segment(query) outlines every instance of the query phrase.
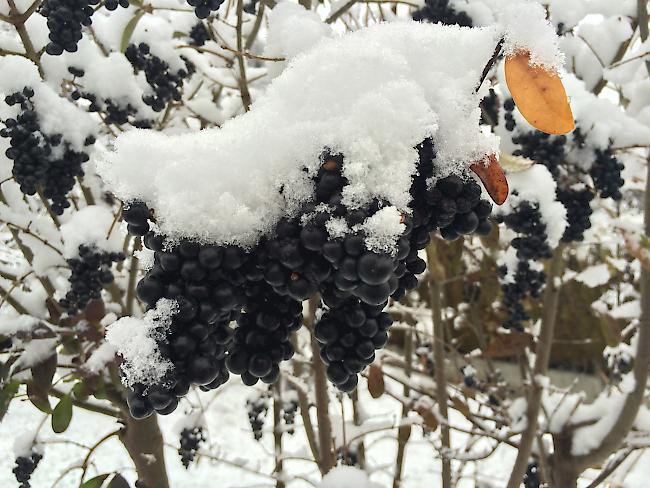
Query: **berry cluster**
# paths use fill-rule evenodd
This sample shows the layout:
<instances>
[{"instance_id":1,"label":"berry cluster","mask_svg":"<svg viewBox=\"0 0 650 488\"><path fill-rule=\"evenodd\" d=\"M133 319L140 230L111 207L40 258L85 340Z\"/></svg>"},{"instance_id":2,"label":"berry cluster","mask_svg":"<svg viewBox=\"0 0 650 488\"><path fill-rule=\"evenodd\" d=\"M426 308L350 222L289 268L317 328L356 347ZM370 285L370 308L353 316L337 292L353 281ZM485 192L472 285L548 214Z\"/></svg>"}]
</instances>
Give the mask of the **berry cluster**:
<instances>
[{"instance_id":1,"label":"berry cluster","mask_svg":"<svg viewBox=\"0 0 650 488\"><path fill-rule=\"evenodd\" d=\"M20 488L30 488L31 485L29 481L33 472L34 472L43 456L39 453L34 451L31 452L29 457L25 456L20 456L16 458L15 463L16 465L12 471L15 476Z\"/></svg>"},{"instance_id":2,"label":"berry cluster","mask_svg":"<svg viewBox=\"0 0 650 488\"><path fill-rule=\"evenodd\" d=\"M324 311L313 332L317 340L321 345L320 357L327 366L327 378L342 391L351 392L356 388L358 381L358 373L375 360L375 350L383 348L388 341L387 329L392 325L392 320L388 314L382 311L386 303L375 305L367 304L356 298L352 297L334 308Z\"/></svg>"},{"instance_id":3,"label":"berry cluster","mask_svg":"<svg viewBox=\"0 0 650 488\"><path fill-rule=\"evenodd\" d=\"M216 12L225 0L187 0L187 3L195 9L195 15L200 19L204 19L208 17L212 12Z\"/></svg>"},{"instance_id":4,"label":"berry cluster","mask_svg":"<svg viewBox=\"0 0 650 488\"><path fill-rule=\"evenodd\" d=\"M59 303L70 315L84 310L90 300L100 298L103 286L111 283L115 279L111 270L112 263L122 261L125 256L121 253L111 253L100 250L93 245L79 245L78 256L67 261L71 274L69 279L70 289Z\"/></svg>"},{"instance_id":5,"label":"berry cluster","mask_svg":"<svg viewBox=\"0 0 650 488\"><path fill-rule=\"evenodd\" d=\"M116 10L119 7L128 8L130 4L130 0L104 0L104 6L107 10L112 11Z\"/></svg>"},{"instance_id":6,"label":"berry cluster","mask_svg":"<svg viewBox=\"0 0 650 488\"><path fill-rule=\"evenodd\" d=\"M0 132L0 137L10 138L10 146L4 154L13 161L12 173L22 192L27 195L33 195L41 191L44 198L50 200L52 211L59 216L71 203L65 198L75 183L75 177L83 176L82 164L89 160L88 154L73 150L68 142L64 140L61 134L46 134L42 132L33 100L34 92L31 88L27 87L20 92L13 93L5 98L5 102L11 106L18 105L21 110L16 118L9 118L3 121L5 127ZM92 145L95 141L94 136L88 136L85 145Z\"/></svg>"},{"instance_id":7,"label":"berry cluster","mask_svg":"<svg viewBox=\"0 0 650 488\"><path fill-rule=\"evenodd\" d=\"M522 329L522 323L530 318L526 312L522 302L527 297L538 297L545 282L545 272L532 269L531 262L547 259L551 257L551 250L547 242L546 226L542 219L538 205L524 200L518 205L514 211L503 218L505 225L519 235L512 240L512 246L516 249L517 265L511 280L502 284L503 302L509 316L503 325L507 328ZM501 274L505 275L507 269L501 269Z\"/></svg>"},{"instance_id":8,"label":"berry cluster","mask_svg":"<svg viewBox=\"0 0 650 488\"><path fill-rule=\"evenodd\" d=\"M512 138L513 143L520 145L520 149L516 150L512 153L516 156L521 156L530 159L547 167L556 180L559 175L559 168L565 161L565 146L568 139L564 136L552 136L546 133L539 131L532 131L518 134Z\"/></svg>"},{"instance_id":9,"label":"berry cluster","mask_svg":"<svg viewBox=\"0 0 650 488\"><path fill-rule=\"evenodd\" d=\"M467 174L462 176L453 174L436 180L435 185L431 185L429 180L436 177L434 170L435 151L431 140L425 140L419 147L418 177L414 179L410 192L413 199L413 230L411 234L411 247L418 249L423 249L428 241L429 232L439 229L441 237L446 240L454 240L462 235L467 235L475 233L482 235L488 234L492 227L488 219L493 206L486 200L481 199L482 190L477 182Z\"/></svg>"},{"instance_id":10,"label":"berry cluster","mask_svg":"<svg viewBox=\"0 0 650 488\"><path fill-rule=\"evenodd\" d=\"M581 241L584 239L584 232L591 227L591 222L590 218L592 213L590 203L594 196L592 192L588 188L578 189L571 188L563 189L557 188L557 199L565 206L567 213L567 226L561 240L566 243L570 242Z\"/></svg>"},{"instance_id":11,"label":"berry cluster","mask_svg":"<svg viewBox=\"0 0 650 488\"><path fill-rule=\"evenodd\" d=\"M192 27L189 33L190 44L196 46L202 46L210 39L210 35L203 22L199 21Z\"/></svg>"},{"instance_id":12,"label":"berry cluster","mask_svg":"<svg viewBox=\"0 0 650 488\"><path fill-rule=\"evenodd\" d=\"M342 446L337 448L336 453L336 457L337 461L344 465L351 466L359 466L359 457L357 447L356 445L353 446Z\"/></svg>"},{"instance_id":13,"label":"berry cluster","mask_svg":"<svg viewBox=\"0 0 650 488\"><path fill-rule=\"evenodd\" d=\"M82 37L82 27L91 25L92 21L91 17L94 12L92 5L97 5L100 0L45 0L40 8L40 14L47 18L47 25L49 32L49 42L46 47L46 52L51 55L61 55L64 50L70 52L76 52L78 43Z\"/></svg>"},{"instance_id":14,"label":"berry cluster","mask_svg":"<svg viewBox=\"0 0 650 488\"><path fill-rule=\"evenodd\" d=\"M141 414L150 414L154 410L162 414L170 413L177 407L177 398L185 395L191 384L199 385L203 390L211 390L223 384L228 378L225 362L226 353L231 344L233 332L228 323L238 318L244 299L239 286L247 280L244 264L247 258L243 251L234 246L220 247L198 244L187 240L166 248L162 237L149 232L144 239L145 246L154 251L154 265L136 287L137 295L149 308L153 308L158 300L163 297L176 300L178 307L164 341L159 342L159 352L173 364L173 373L161 384L147 389L135 388L130 403L133 415L135 405ZM130 206L124 218L133 219L135 209L143 206ZM128 228L138 227L132 219Z\"/></svg>"},{"instance_id":15,"label":"berry cluster","mask_svg":"<svg viewBox=\"0 0 650 488\"><path fill-rule=\"evenodd\" d=\"M601 150L596 148L595 155L595 159L589 171L594 183L594 185L602 198L611 198L616 201L620 200L622 196L620 189L623 185L624 181L621 177L621 172L624 168L623 164L618 162L617 158L613 156L611 149Z\"/></svg>"},{"instance_id":16,"label":"berry cluster","mask_svg":"<svg viewBox=\"0 0 650 488\"><path fill-rule=\"evenodd\" d=\"M527 470L523 478L523 484L524 488L541 488L540 470L538 465L536 461L532 461L527 465Z\"/></svg>"},{"instance_id":17,"label":"berry cluster","mask_svg":"<svg viewBox=\"0 0 650 488\"><path fill-rule=\"evenodd\" d=\"M145 246L154 251L154 266L137 285L138 297L151 309L160 298L175 299L179 304L166 338L159 345L160 353L174 364L173 373L162 384L146 389L140 385L129 395L133 415L144 416L152 412L169 413L192 383L204 389L217 388L227 377L227 371L240 375L245 385L276 382L280 372L279 364L294 355L290 336L302 323L302 301L320 291L326 310L316 325L317 337L322 345L321 356L326 363L329 379L343 391L352 391L356 386L358 373L374 359L374 351L387 343L391 319L383 310L391 296L397 300L417 285L416 275L424 271L426 264L417 254L430 241L429 232L439 228L448 240L462 234L489 231L490 204L482 200L480 187L473 179L449 176L430 186L424 179L433 176L433 144L429 141L420 148L419 174L412 186L413 216L401 215L405 230L399 239L394 253L371 248L361 225L382 208L382 202L375 201L363 208L348 209L343 203L342 191L348 183L342 172L344 157L326 152L314 177L314 200L304 206L298 218L280 220L272 234L261 239L253 249L245 251L235 246L204 245L185 240L164 246L164 237L153 233L149 227L154 215L143 202L131 202L122 211L131 234L144 237ZM352 230L342 237L331 236L327 227L332 218L337 218ZM229 323L236 320L237 326L233 333Z\"/></svg>"},{"instance_id":18,"label":"berry cluster","mask_svg":"<svg viewBox=\"0 0 650 488\"><path fill-rule=\"evenodd\" d=\"M494 89L490 88L488 95L480 102L481 114L481 124L488 125L492 127L496 126L498 123L500 105L499 98Z\"/></svg>"},{"instance_id":19,"label":"berry cluster","mask_svg":"<svg viewBox=\"0 0 650 488\"><path fill-rule=\"evenodd\" d=\"M270 285L261 280L249 284L246 288L246 298L242 313L237 322L238 326L235 332L233 342L226 363L229 372L241 375L242 382L249 387L261 380L268 385L276 382L280 374L279 363L291 358L294 352L290 339L291 333L300 328L302 321L302 307L301 302L275 292Z\"/></svg>"},{"instance_id":20,"label":"berry cluster","mask_svg":"<svg viewBox=\"0 0 650 488\"><path fill-rule=\"evenodd\" d=\"M180 434L180 445L177 453L180 455L183 466L188 469L190 464L194 461L196 455L199 450L202 443L205 442L205 434L203 428L199 426L190 429L185 427Z\"/></svg>"},{"instance_id":21,"label":"berry cluster","mask_svg":"<svg viewBox=\"0 0 650 488\"><path fill-rule=\"evenodd\" d=\"M286 427L286 431L289 435L293 435L295 431L293 426L295 425L295 417L298 410L298 403L296 399L289 401L283 402L282 409L282 418Z\"/></svg>"},{"instance_id":22,"label":"berry cluster","mask_svg":"<svg viewBox=\"0 0 650 488\"><path fill-rule=\"evenodd\" d=\"M269 407L269 396L267 392L254 398L247 399L246 405L248 414L248 418L255 441L259 441L263 435L263 428L265 421L266 414L268 413Z\"/></svg>"},{"instance_id":23,"label":"berry cluster","mask_svg":"<svg viewBox=\"0 0 650 488\"><path fill-rule=\"evenodd\" d=\"M516 122L514 118L513 113L515 106L514 99L510 98L504 101L504 113L505 127L507 131L513 131L516 125Z\"/></svg>"},{"instance_id":24,"label":"berry cluster","mask_svg":"<svg viewBox=\"0 0 650 488\"><path fill-rule=\"evenodd\" d=\"M133 67L136 73L144 71L147 82L153 91L153 95L144 95L142 100L155 111L162 111L168 102L181 100L181 89L185 79L194 72L194 66L186 61L186 69L181 69L174 73L167 62L156 56L151 53L149 45L145 43L141 43L137 45L131 43L127 48L125 52L126 57Z\"/></svg>"},{"instance_id":25,"label":"berry cluster","mask_svg":"<svg viewBox=\"0 0 650 488\"><path fill-rule=\"evenodd\" d=\"M414 12L412 18L417 21L423 21L433 23L440 23L446 25L457 25L467 27L472 27L472 19L464 12L457 12L453 6L449 5L449 0L425 0L425 6L421 9Z\"/></svg>"}]
</instances>

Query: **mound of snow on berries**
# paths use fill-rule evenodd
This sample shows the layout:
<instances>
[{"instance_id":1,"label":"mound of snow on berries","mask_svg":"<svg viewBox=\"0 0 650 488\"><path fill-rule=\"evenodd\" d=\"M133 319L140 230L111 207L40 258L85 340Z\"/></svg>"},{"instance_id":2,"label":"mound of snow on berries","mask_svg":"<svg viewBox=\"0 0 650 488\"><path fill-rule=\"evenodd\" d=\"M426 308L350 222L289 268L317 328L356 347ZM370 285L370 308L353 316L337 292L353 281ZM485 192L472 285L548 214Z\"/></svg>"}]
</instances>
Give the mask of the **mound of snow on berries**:
<instances>
[{"instance_id":1,"label":"mound of snow on berries","mask_svg":"<svg viewBox=\"0 0 650 488\"><path fill-rule=\"evenodd\" d=\"M313 198L313 178L320 165L319 158L324 149L345 155L343 174L349 182L343 192L343 204L353 209L377 199L406 212L410 197L409 190L418 157L415 145L431 136L437 150L437 164L442 175L462 170L498 147L497 137L483 134L479 127L479 95L474 92L483 69L504 32L502 26L473 29L407 22L378 25L333 39L323 39L314 48L292 60L283 74L274 80L263 97L255 101L251 111L225 123L222 127L194 133L168 135L150 131L134 130L119 136L113 152L98 167L101 175L118 197L125 201L142 200L154 209L161 232L172 238L190 237L219 244L254 245L261 235L271 232L280 218L299 214L302 205Z\"/></svg>"},{"instance_id":2,"label":"mound of snow on berries","mask_svg":"<svg viewBox=\"0 0 650 488\"><path fill-rule=\"evenodd\" d=\"M139 382L146 385L160 383L167 372L173 368L172 363L161 355L156 340L164 339L166 330L171 326L171 318L177 306L175 301L162 299L157 302L156 308L148 311L142 319L131 317L123 317L107 328L106 339L124 360L121 367L124 374L123 381L125 385L131 386Z\"/></svg>"},{"instance_id":3,"label":"mound of snow on berries","mask_svg":"<svg viewBox=\"0 0 650 488\"><path fill-rule=\"evenodd\" d=\"M99 249L108 252L121 252L123 243L124 233L120 231L119 226L115 221L115 217L107 206L96 205L90 205L74 213L61 227L61 232L64 242L64 255L66 259L78 257L80 245L93 245Z\"/></svg>"},{"instance_id":4,"label":"mound of snow on berries","mask_svg":"<svg viewBox=\"0 0 650 488\"><path fill-rule=\"evenodd\" d=\"M317 486L317 488L379 488L379 485L370 481L367 473L358 468L342 465L334 468L325 475Z\"/></svg>"}]
</instances>

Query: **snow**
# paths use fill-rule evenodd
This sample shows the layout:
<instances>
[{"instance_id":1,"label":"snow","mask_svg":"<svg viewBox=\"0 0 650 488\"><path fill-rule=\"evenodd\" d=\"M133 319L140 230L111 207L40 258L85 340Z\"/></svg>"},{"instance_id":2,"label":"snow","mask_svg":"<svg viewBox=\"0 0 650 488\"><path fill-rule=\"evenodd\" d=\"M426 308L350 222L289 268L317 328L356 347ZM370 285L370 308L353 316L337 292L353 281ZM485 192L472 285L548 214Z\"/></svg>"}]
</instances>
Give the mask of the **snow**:
<instances>
[{"instance_id":1,"label":"snow","mask_svg":"<svg viewBox=\"0 0 650 488\"><path fill-rule=\"evenodd\" d=\"M315 48L293 59L281 76L273 80L266 93L255 101L251 111L226 122L220 129L207 129L198 133L166 135L149 131L130 131L116 138L116 151L97 164L100 173L116 195L124 201L142 199L155 208L161 232L174 238L190 236L205 241L251 246L282 217L295 215L303 203L311 198L314 186L310 178L317 170L320 153L326 148L345 155L343 172L350 182L344 191L344 205L359 207L378 197L401 212L407 210L410 184L417 158L414 146L430 135L436 144L437 161L443 174L458 172L486 154L496 152L497 138L480 132L478 98L473 89L504 28L520 46L526 42L513 14L506 9L503 14L508 24L477 29L403 22L377 25L333 39L325 38ZM554 49L553 43L539 46L541 61Z\"/></svg>"},{"instance_id":2,"label":"snow","mask_svg":"<svg viewBox=\"0 0 650 488\"><path fill-rule=\"evenodd\" d=\"M26 315L20 315L13 317L8 316L4 313L0 319L0 335L9 336L29 332L38 326L40 321L34 317Z\"/></svg>"},{"instance_id":3,"label":"snow","mask_svg":"<svg viewBox=\"0 0 650 488\"><path fill-rule=\"evenodd\" d=\"M11 55L0 57L0 72L13 74L0 78L0 93L7 95L20 91L27 86L34 90L34 103L41 129L46 134L52 135L59 133L63 134L65 140L77 151L88 151L88 147L83 144L88 136L96 133L97 127L92 117L84 111L60 96L47 84L41 83L37 68L34 63L21 56ZM3 101L0 105L5 105Z\"/></svg>"},{"instance_id":4,"label":"snow","mask_svg":"<svg viewBox=\"0 0 650 488\"><path fill-rule=\"evenodd\" d=\"M121 366L124 376L123 381L127 387L139 383L146 385L159 383L173 366L170 361L162 356L159 351L156 340L164 337L167 330L171 324L171 318L176 306L176 302L168 299L162 299L157 302L156 308L148 311L142 319L131 317L123 317L108 327L106 333L106 340L124 360Z\"/></svg>"},{"instance_id":5,"label":"snow","mask_svg":"<svg viewBox=\"0 0 650 488\"><path fill-rule=\"evenodd\" d=\"M367 473L355 467L342 465L336 467L326 474L316 488L379 488L380 485L370 482Z\"/></svg>"},{"instance_id":6,"label":"snow","mask_svg":"<svg viewBox=\"0 0 650 488\"><path fill-rule=\"evenodd\" d=\"M56 351L59 340L55 338L53 339L33 339L23 344L24 349L19 358L12 366L12 371L21 371L32 367L41 363L51 357Z\"/></svg>"},{"instance_id":7,"label":"snow","mask_svg":"<svg viewBox=\"0 0 650 488\"><path fill-rule=\"evenodd\" d=\"M88 360L83 364L82 369L91 374L97 374L103 371L107 364L115 359L115 356L117 351L114 345L108 342L102 342L92 353Z\"/></svg>"},{"instance_id":8,"label":"snow","mask_svg":"<svg viewBox=\"0 0 650 488\"><path fill-rule=\"evenodd\" d=\"M292 59L313 47L322 39L326 37L332 37L333 33L332 28L321 20L320 16L315 12L306 10L302 5L289 2L281 2L268 13L268 24L267 39L264 53L264 57ZM269 63L269 76L273 78L277 77L287 65L287 61Z\"/></svg>"},{"instance_id":9,"label":"snow","mask_svg":"<svg viewBox=\"0 0 650 488\"><path fill-rule=\"evenodd\" d=\"M574 279L590 287L597 287L606 284L610 278L609 268L607 264L603 263L585 268L583 271L576 275Z\"/></svg>"},{"instance_id":10,"label":"snow","mask_svg":"<svg viewBox=\"0 0 650 488\"><path fill-rule=\"evenodd\" d=\"M588 421L594 421L589 425L576 429L573 434L571 451L573 455L578 456L585 455L600 445L602 441L609 433L616 422L629 392L634 389L634 381L632 373L624 376L620 386L620 392L612 392L604 391L592 404L584 405L578 408L572 417L571 422L576 424Z\"/></svg>"},{"instance_id":11,"label":"snow","mask_svg":"<svg viewBox=\"0 0 650 488\"><path fill-rule=\"evenodd\" d=\"M68 259L79 256L79 245L93 246L107 252L121 252L125 233L121 231L110 208L102 205L91 205L73 213L67 221L61 225L61 233L64 243L64 257Z\"/></svg>"}]
</instances>

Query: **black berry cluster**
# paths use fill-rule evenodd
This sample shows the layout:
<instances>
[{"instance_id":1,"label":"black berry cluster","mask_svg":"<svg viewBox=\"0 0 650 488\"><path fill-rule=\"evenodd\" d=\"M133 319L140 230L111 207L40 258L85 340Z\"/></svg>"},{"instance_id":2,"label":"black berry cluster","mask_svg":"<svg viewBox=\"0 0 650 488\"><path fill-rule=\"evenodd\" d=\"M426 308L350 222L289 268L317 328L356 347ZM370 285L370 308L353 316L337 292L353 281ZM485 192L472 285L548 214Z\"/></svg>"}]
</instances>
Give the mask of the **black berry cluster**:
<instances>
[{"instance_id":1,"label":"black berry cluster","mask_svg":"<svg viewBox=\"0 0 650 488\"><path fill-rule=\"evenodd\" d=\"M513 152L514 156L521 156L529 159L546 166L556 180L559 176L559 168L565 161L565 146L568 139L564 136L554 136L538 131L531 131L518 134L511 139L515 143L521 147Z\"/></svg>"},{"instance_id":2,"label":"black berry cluster","mask_svg":"<svg viewBox=\"0 0 650 488\"><path fill-rule=\"evenodd\" d=\"M499 98L494 89L490 88L487 96L480 102L481 114L481 124L488 125L492 127L498 125L498 121L500 106Z\"/></svg>"},{"instance_id":3,"label":"black berry cluster","mask_svg":"<svg viewBox=\"0 0 650 488\"><path fill-rule=\"evenodd\" d=\"M541 483L540 470L538 465L536 461L532 461L527 465L527 470L523 478L523 484L524 488L541 488Z\"/></svg>"},{"instance_id":4,"label":"black berry cluster","mask_svg":"<svg viewBox=\"0 0 650 488\"><path fill-rule=\"evenodd\" d=\"M349 466L359 466L359 456L357 448L357 444L353 446L342 446L337 448L336 453L336 458L341 464Z\"/></svg>"},{"instance_id":5,"label":"black berry cluster","mask_svg":"<svg viewBox=\"0 0 650 488\"><path fill-rule=\"evenodd\" d=\"M297 413L298 409L298 400L293 399L289 401L284 401L282 407L282 419L285 425L286 431L289 435L293 435L295 432L294 428L295 422L295 417Z\"/></svg>"},{"instance_id":6,"label":"black berry cluster","mask_svg":"<svg viewBox=\"0 0 650 488\"><path fill-rule=\"evenodd\" d=\"M92 6L98 4L100 0L45 0L40 8L40 14L47 18L47 25L49 32L49 42L46 47L46 52L51 55L61 55L64 50L70 52L76 52L78 43L82 37L82 27L91 25L92 21L91 17L95 11Z\"/></svg>"},{"instance_id":7,"label":"black berry cluster","mask_svg":"<svg viewBox=\"0 0 650 488\"><path fill-rule=\"evenodd\" d=\"M513 113L515 106L514 100L511 98L504 100L504 113L505 127L507 131L513 131L516 125L516 122L514 118Z\"/></svg>"},{"instance_id":8,"label":"black berry cluster","mask_svg":"<svg viewBox=\"0 0 650 488\"><path fill-rule=\"evenodd\" d=\"M610 198L616 201L621 199L622 195L620 190L624 183L621 173L624 167L613 154L611 149L600 150L596 148L595 155L595 159L589 171L594 183L596 189L602 198Z\"/></svg>"},{"instance_id":9,"label":"black berry cluster","mask_svg":"<svg viewBox=\"0 0 650 488\"><path fill-rule=\"evenodd\" d=\"M522 323L530 318L524 309L523 300L528 297L539 297L545 281L544 271L533 269L532 263L551 258L551 250L547 242L546 225L543 220L537 204L523 200L513 211L502 219L506 226L518 234L512 241L512 246L516 249L517 263L512 278L502 284L503 298L503 304L507 311L508 317L503 325L507 328L522 329ZM504 276L507 270L501 269L501 275Z\"/></svg>"},{"instance_id":10,"label":"black berry cluster","mask_svg":"<svg viewBox=\"0 0 650 488\"><path fill-rule=\"evenodd\" d=\"M449 0L425 0L425 4L423 8L414 12L412 18L417 21L422 21L434 23L440 23L446 25L457 25L467 27L472 27L472 19L463 11L458 12L449 4Z\"/></svg>"},{"instance_id":11,"label":"black berry cluster","mask_svg":"<svg viewBox=\"0 0 650 488\"><path fill-rule=\"evenodd\" d=\"M20 488L30 488L30 479L32 474L35 470L42 458L41 454L35 451L30 453L30 457L24 456L20 456L16 458L15 463L16 464L12 471L15 476Z\"/></svg>"},{"instance_id":12,"label":"black berry cluster","mask_svg":"<svg viewBox=\"0 0 650 488\"><path fill-rule=\"evenodd\" d=\"M70 315L84 310L89 301L101 298L101 291L104 286L113 282L114 278L111 268L112 264L123 260L125 256L121 253L114 253L103 251L92 245L79 245L78 256L67 261L71 274L69 278L70 289L59 303Z\"/></svg>"},{"instance_id":13,"label":"black berry cluster","mask_svg":"<svg viewBox=\"0 0 650 488\"><path fill-rule=\"evenodd\" d=\"M280 372L279 366L280 362L290 359L294 352L290 339L292 332L299 329L302 324L302 303L288 296L283 296L276 293L270 285L261 280L249 284L246 288L246 298L242 313L237 322L238 326L235 331L233 343L226 362L227 367L230 372L241 375L242 382L249 387L260 381L270 385L278 379Z\"/></svg>"},{"instance_id":14,"label":"black berry cluster","mask_svg":"<svg viewBox=\"0 0 650 488\"><path fill-rule=\"evenodd\" d=\"M203 46L210 38L209 33L203 22L199 21L190 29L189 36L190 40L190 44L196 46Z\"/></svg>"},{"instance_id":15,"label":"black berry cluster","mask_svg":"<svg viewBox=\"0 0 650 488\"><path fill-rule=\"evenodd\" d=\"M273 383L279 378L280 363L294 355L290 336L302 324L302 302L319 291L326 309L315 328L322 347L321 356L328 365L328 377L344 392L356 388L358 373L373 360L375 351L387 343L391 319L383 310L390 298L398 299L417 285L416 275L424 271L427 263L417 255L430 241L429 233L439 228L446 238L489 230L490 204L482 200L480 186L472 179L449 175L431 186L425 180L433 175L434 157L432 142L421 148L420 171L410 190L414 200L412 215L398 216L405 229L393 253L368 246L368 237L359 226L383 208L382 202L374 201L365 207L350 209L343 204L342 192L348 182L342 173L343 156L324 152L314 177L314 199L303 207L298 218L280 220L273 233L261 239L255 247L246 251L234 246L214 246L185 241L165 247L163 237L152 233L150 223L156 216L143 202L130 202L122 211L130 234L144 236L145 246L154 251L154 266L137 285L138 297L151 309L161 297L177 300L178 308L166 337L159 345L160 352L173 363L173 372L162 384L146 389L139 384L128 397L134 416L145 416L152 412L167 413L175 408L178 397L184 395L191 384L199 384L204 390L216 387L227 378L227 371L240 375L244 384ZM351 231L340 237L332 237L327 227L332 218L340 218ZM229 324L234 321L237 325L233 332Z\"/></svg>"},{"instance_id":16,"label":"black berry cluster","mask_svg":"<svg viewBox=\"0 0 650 488\"><path fill-rule=\"evenodd\" d=\"M216 12L224 1L225 0L187 0L187 3L195 9L195 15L200 19L204 19L208 17L212 12Z\"/></svg>"},{"instance_id":17,"label":"black berry cluster","mask_svg":"<svg viewBox=\"0 0 650 488\"><path fill-rule=\"evenodd\" d=\"M441 236L446 240L453 240L461 236L476 233L480 235L488 234L491 229L491 223L487 220L493 206L486 200L481 199L481 186L468 174L461 176L453 174L437 180L433 186L428 182L431 177L435 178L434 169L435 152L432 142L428 140L419 145L420 157L418 167L418 176L414 181L411 190L413 201L413 220L412 243L416 249L422 249L427 245L429 232L439 229Z\"/></svg>"},{"instance_id":18,"label":"black berry cluster","mask_svg":"<svg viewBox=\"0 0 650 488\"><path fill-rule=\"evenodd\" d=\"M188 469L190 465L194 460L203 442L205 442L205 434L204 430L200 425L191 429L189 428L184 428L180 434L178 454L181 456L181 461L184 467Z\"/></svg>"},{"instance_id":19,"label":"black berry cluster","mask_svg":"<svg viewBox=\"0 0 650 488\"><path fill-rule=\"evenodd\" d=\"M141 43L137 45L131 43L127 48L125 52L126 57L133 67L136 73L144 71L147 82L154 93L150 95L143 95L143 101L155 111L162 111L169 101L181 101L181 89L186 78L193 73L195 67L186 61L186 69L181 69L175 72L171 71L169 64L165 61L151 53L149 45L145 43Z\"/></svg>"},{"instance_id":20,"label":"black berry cluster","mask_svg":"<svg viewBox=\"0 0 650 488\"><path fill-rule=\"evenodd\" d=\"M568 188L564 189L558 188L557 193L557 199L563 204L566 209L567 215L567 226L562 237L562 242L578 242L584 240L584 232L591 227L591 222L590 218L592 213L590 203L594 196L591 190L587 188L579 189Z\"/></svg>"},{"instance_id":21,"label":"black berry cluster","mask_svg":"<svg viewBox=\"0 0 650 488\"><path fill-rule=\"evenodd\" d=\"M5 98L5 102L11 106L18 105L21 110L16 118L9 118L3 121L5 127L0 132L0 137L10 138L10 146L4 154L13 161L12 173L22 192L27 195L33 195L40 191L45 198L50 200L52 211L59 215L71 204L66 197L75 184L75 178L83 176L82 164L89 160L88 154L74 150L61 134L45 134L40 127L38 115L33 102L34 91L27 86L20 92L13 93ZM85 145L92 145L95 141L94 136L88 136Z\"/></svg>"},{"instance_id":22,"label":"black berry cluster","mask_svg":"<svg viewBox=\"0 0 650 488\"><path fill-rule=\"evenodd\" d=\"M130 4L130 0L104 0L104 6L107 10L112 11L116 10L119 7L128 8Z\"/></svg>"},{"instance_id":23,"label":"black berry cluster","mask_svg":"<svg viewBox=\"0 0 650 488\"><path fill-rule=\"evenodd\" d=\"M358 374L375 360L375 350L383 348L388 341L388 328L392 325L392 320L388 314L382 311L386 303L369 305L356 298L349 298L345 303L334 308L325 310L315 326L314 334L321 346L320 356L327 366L327 378L342 391L351 392L356 388L358 381Z\"/></svg>"},{"instance_id":24,"label":"black berry cluster","mask_svg":"<svg viewBox=\"0 0 650 488\"><path fill-rule=\"evenodd\" d=\"M185 395L192 384L199 385L202 390L215 389L227 380L228 374L225 364L226 353L231 344L233 332L228 323L238 318L246 298L240 286L247 281L247 254L235 246L218 247L186 241L165 248L163 237L148 232L144 240L145 246L154 252L154 264L137 286L138 298L152 309L160 298L174 299L178 306L165 340L161 340L158 346L160 353L173 364L173 372L159 385L147 389L135 388L130 397L130 404L133 415L135 408L140 416L150 414L154 410L162 414L170 413L177 407L177 398ZM140 209L143 215L148 215L148 210L142 204L129 206L125 218L134 219L135 209ZM129 223L129 228L141 232L134 223Z\"/></svg>"},{"instance_id":25,"label":"black berry cluster","mask_svg":"<svg viewBox=\"0 0 650 488\"><path fill-rule=\"evenodd\" d=\"M265 419L269 409L269 404L270 402L268 392L255 397L247 399L246 405L248 414L248 417L252 432L255 440L258 441L262 438Z\"/></svg>"}]
</instances>

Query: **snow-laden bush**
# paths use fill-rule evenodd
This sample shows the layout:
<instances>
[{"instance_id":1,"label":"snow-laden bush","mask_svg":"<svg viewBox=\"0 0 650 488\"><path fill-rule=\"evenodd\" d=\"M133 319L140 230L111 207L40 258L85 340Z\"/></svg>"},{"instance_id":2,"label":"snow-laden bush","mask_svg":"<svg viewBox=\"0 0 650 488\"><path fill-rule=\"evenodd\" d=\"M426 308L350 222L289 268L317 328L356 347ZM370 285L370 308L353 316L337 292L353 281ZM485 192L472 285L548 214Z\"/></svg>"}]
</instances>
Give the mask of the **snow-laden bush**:
<instances>
[{"instance_id":1,"label":"snow-laden bush","mask_svg":"<svg viewBox=\"0 0 650 488\"><path fill-rule=\"evenodd\" d=\"M647 12L644 2L552 2L544 7L527 0L431 0L422 5L405 2L360 3L161 1L10 0L0 7L1 128L0 218L3 224L0 277L2 354L0 410L8 423L22 394L45 415L35 431L17 433L15 477L26 487L37 465L47 465L51 439L44 425L61 434L82 408L121 422L104 436L92 431L78 463L35 472L34 479L72 478L78 467L82 483L124 483L137 477L114 467L92 466L97 447L117 436L131 455L141 486L169 486L157 415L175 414L174 447L186 469L194 460L211 459L248 473L260 472L244 446L230 438L235 458L214 443L205 418L229 409L218 398L241 383L254 387L248 400L233 396L243 427L276 452L265 478L280 486L321 481L321 486L419 484L406 454L422 439L435 450L415 460L440 467L443 486L462 485L464 465L474 465L475 478L487 482L482 459L494 463L510 446L518 449L508 486L575 486L579 478L603 480L644 445L648 356L635 352L649 348L647 234L643 230L645 170L650 131L647 107ZM533 128L514 103L503 73L504 61L527 51L535 70L560 73L576 120L573 133L551 136ZM493 209L494 183L484 172L499 158L510 186L506 203ZM393 452L375 446L383 432L398 442ZM495 486L503 486L512 463L509 456ZM388 405L387 418L372 418L377 405ZM574 385L564 370L584 368ZM265 429L266 415L273 418L273 435ZM585 471L604 462L600 475Z\"/></svg>"}]
</instances>

